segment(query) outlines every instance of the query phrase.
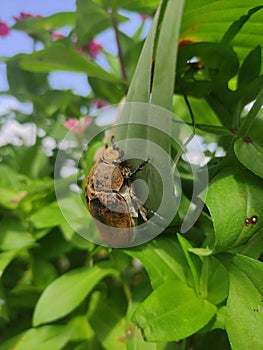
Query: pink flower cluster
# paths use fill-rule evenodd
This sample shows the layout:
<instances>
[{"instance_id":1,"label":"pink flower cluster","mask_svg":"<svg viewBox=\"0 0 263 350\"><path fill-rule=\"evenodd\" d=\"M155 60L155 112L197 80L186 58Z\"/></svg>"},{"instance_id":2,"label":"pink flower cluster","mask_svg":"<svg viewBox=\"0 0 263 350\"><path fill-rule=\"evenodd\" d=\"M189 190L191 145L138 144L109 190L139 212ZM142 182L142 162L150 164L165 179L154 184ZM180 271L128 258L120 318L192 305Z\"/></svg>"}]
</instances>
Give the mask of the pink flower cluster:
<instances>
[{"instance_id":1,"label":"pink flower cluster","mask_svg":"<svg viewBox=\"0 0 263 350\"><path fill-rule=\"evenodd\" d=\"M64 127L70 130L75 134L78 135L82 135L86 129L92 122L92 118L88 116L89 117L83 117L80 119L75 118L71 118L65 121L64 123Z\"/></svg>"},{"instance_id":2,"label":"pink flower cluster","mask_svg":"<svg viewBox=\"0 0 263 350\"><path fill-rule=\"evenodd\" d=\"M96 99L93 104L94 107L98 109L103 108L108 106L110 104L106 101L101 99Z\"/></svg>"},{"instance_id":3,"label":"pink flower cluster","mask_svg":"<svg viewBox=\"0 0 263 350\"><path fill-rule=\"evenodd\" d=\"M18 16L14 16L13 19L18 22L19 21L29 18L42 18L42 16L38 14L37 15L33 15L29 13L24 12L20 12L20 15ZM8 25L5 22L1 21L0 21L0 37L4 37L10 34L10 29Z\"/></svg>"},{"instance_id":4,"label":"pink flower cluster","mask_svg":"<svg viewBox=\"0 0 263 350\"><path fill-rule=\"evenodd\" d=\"M103 48L101 44L93 40L91 41L87 44L87 48L89 53L92 58L96 58L100 52L102 48Z\"/></svg>"},{"instance_id":5,"label":"pink flower cluster","mask_svg":"<svg viewBox=\"0 0 263 350\"><path fill-rule=\"evenodd\" d=\"M102 45L94 40L91 40L90 42L82 46L77 48L77 51L82 54L85 54L83 53L88 52L89 56L94 59L95 58L99 55L100 52L103 47Z\"/></svg>"},{"instance_id":6,"label":"pink flower cluster","mask_svg":"<svg viewBox=\"0 0 263 350\"><path fill-rule=\"evenodd\" d=\"M8 26L5 22L1 21L0 22L0 37L4 37L8 35L9 35L10 31L9 27Z\"/></svg>"},{"instance_id":7,"label":"pink flower cluster","mask_svg":"<svg viewBox=\"0 0 263 350\"><path fill-rule=\"evenodd\" d=\"M42 18L42 15L36 14L38 15L33 15L29 13L21 12L20 11L20 15L18 17L16 16L13 17L15 21L18 21L23 20L29 18Z\"/></svg>"},{"instance_id":8,"label":"pink flower cluster","mask_svg":"<svg viewBox=\"0 0 263 350\"><path fill-rule=\"evenodd\" d=\"M61 33L55 31L51 33L51 38L54 40L62 39L65 38L65 35Z\"/></svg>"}]
</instances>

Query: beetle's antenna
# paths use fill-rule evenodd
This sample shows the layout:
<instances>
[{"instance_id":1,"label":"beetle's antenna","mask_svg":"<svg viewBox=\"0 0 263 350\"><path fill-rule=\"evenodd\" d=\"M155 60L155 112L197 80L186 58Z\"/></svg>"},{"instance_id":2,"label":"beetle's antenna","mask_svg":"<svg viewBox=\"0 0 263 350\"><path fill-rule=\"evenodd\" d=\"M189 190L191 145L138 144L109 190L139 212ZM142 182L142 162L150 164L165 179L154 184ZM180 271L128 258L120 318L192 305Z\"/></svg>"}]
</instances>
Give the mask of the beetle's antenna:
<instances>
[{"instance_id":1,"label":"beetle's antenna","mask_svg":"<svg viewBox=\"0 0 263 350\"><path fill-rule=\"evenodd\" d=\"M115 137L113 134L111 137L111 143L113 148L115 148L116 147L115 142Z\"/></svg>"}]
</instances>

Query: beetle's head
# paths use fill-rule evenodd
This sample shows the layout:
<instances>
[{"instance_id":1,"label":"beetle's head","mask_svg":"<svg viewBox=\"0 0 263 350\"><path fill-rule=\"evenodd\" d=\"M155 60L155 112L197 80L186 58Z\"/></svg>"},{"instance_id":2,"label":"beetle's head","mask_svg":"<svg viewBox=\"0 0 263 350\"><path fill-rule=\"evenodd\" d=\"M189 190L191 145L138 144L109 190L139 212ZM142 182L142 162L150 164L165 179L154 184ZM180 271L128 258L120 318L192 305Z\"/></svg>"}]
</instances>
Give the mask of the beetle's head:
<instances>
[{"instance_id":1,"label":"beetle's head","mask_svg":"<svg viewBox=\"0 0 263 350\"><path fill-rule=\"evenodd\" d=\"M102 161L106 162L104 163L112 164L116 166L117 166L123 162L124 162L124 152L119 148L114 145L105 149L102 156Z\"/></svg>"}]
</instances>

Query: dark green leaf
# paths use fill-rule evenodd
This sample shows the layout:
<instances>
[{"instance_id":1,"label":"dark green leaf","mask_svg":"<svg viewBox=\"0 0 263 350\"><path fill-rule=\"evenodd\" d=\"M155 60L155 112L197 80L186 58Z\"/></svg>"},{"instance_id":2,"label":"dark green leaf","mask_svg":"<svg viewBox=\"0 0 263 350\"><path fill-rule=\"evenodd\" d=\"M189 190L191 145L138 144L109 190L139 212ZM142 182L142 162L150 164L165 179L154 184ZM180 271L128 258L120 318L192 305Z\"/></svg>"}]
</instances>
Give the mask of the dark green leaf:
<instances>
[{"instance_id":1,"label":"dark green leaf","mask_svg":"<svg viewBox=\"0 0 263 350\"><path fill-rule=\"evenodd\" d=\"M21 251L21 249L16 249L18 250L13 250L5 251L0 253L0 277L1 277L5 269L9 264Z\"/></svg>"},{"instance_id":2,"label":"dark green leaf","mask_svg":"<svg viewBox=\"0 0 263 350\"><path fill-rule=\"evenodd\" d=\"M102 347L97 338L96 335L93 330L91 325L88 322L86 315L81 315L76 317L75 317L68 323L68 327L70 330L72 335L71 338L71 342L75 342L78 343L82 341L80 345L76 347L74 347L74 350L102 350Z\"/></svg>"},{"instance_id":3,"label":"dark green leaf","mask_svg":"<svg viewBox=\"0 0 263 350\"><path fill-rule=\"evenodd\" d=\"M238 87L240 87L247 84L255 79L259 76L261 68L261 47L258 45L255 49L251 51L245 59L240 68L238 76Z\"/></svg>"},{"instance_id":4,"label":"dark green leaf","mask_svg":"<svg viewBox=\"0 0 263 350\"><path fill-rule=\"evenodd\" d=\"M263 8L263 6L259 6L258 7L254 7L254 8L249 10L247 14L243 16L239 19L232 23L228 30L227 31L224 35L221 41L224 44L231 44L232 41L235 36L239 33L241 29L244 25L250 18L252 15Z\"/></svg>"},{"instance_id":5,"label":"dark green leaf","mask_svg":"<svg viewBox=\"0 0 263 350\"><path fill-rule=\"evenodd\" d=\"M253 3L249 0L242 0L242 7L238 0L220 0L220 9L218 6L218 1L214 0L199 0L197 1L186 1L181 28L181 39L191 40L195 42L199 42L204 41L219 42L226 31L230 27L232 23L248 13L251 7L262 6L262 0L254 0ZM262 42L261 35L263 28L263 11L259 11L253 15L234 39L233 42L234 48L242 62L247 55L249 50L255 48L258 44ZM228 40L232 40L231 36Z\"/></svg>"},{"instance_id":6,"label":"dark green leaf","mask_svg":"<svg viewBox=\"0 0 263 350\"><path fill-rule=\"evenodd\" d=\"M126 350L125 340L126 334L126 322L125 318L126 308L124 295L117 289L113 290L115 291L111 291L112 294L106 298L102 296L100 292L95 292L91 297L90 303L90 307L88 313L88 319L95 333L105 349L108 350L116 349L117 350Z\"/></svg>"},{"instance_id":7,"label":"dark green leaf","mask_svg":"<svg viewBox=\"0 0 263 350\"><path fill-rule=\"evenodd\" d=\"M2 282L0 285L0 298L2 302L1 301L0 308L0 316L3 322L7 321L8 323L10 316L9 309L8 305L9 306L7 302L7 298L5 288L4 289Z\"/></svg>"},{"instance_id":8,"label":"dark green leaf","mask_svg":"<svg viewBox=\"0 0 263 350\"><path fill-rule=\"evenodd\" d=\"M203 97L208 95L222 84L225 88L225 84L236 74L238 67L238 61L236 53L233 51L232 47L224 45L220 43L210 43L202 42L183 46L179 51L178 55L177 76L177 82L176 89L180 92L198 97ZM196 68L194 64L190 60L195 59L201 67Z\"/></svg>"},{"instance_id":9,"label":"dark green leaf","mask_svg":"<svg viewBox=\"0 0 263 350\"><path fill-rule=\"evenodd\" d=\"M216 236L216 250L219 251L230 249L238 246L244 243L261 228L262 220L253 225L246 225L245 220L255 215L259 218L263 218L263 194L262 181L244 168L237 166L234 168L227 168L221 171L213 180L209 187L206 200L213 222Z\"/></svg>"},{"instance_id":10,"label":"dark green leaf","mask_svg":"<svg viewBox=\"0 0 263 350\"><path fill-rule=\"evenodd\" d=\"M231 349L236 350L247 350L248 343L251 349L261 349L263 346L262 332L263 326L263 319L262 315L263 309L263 282L262 278L263 270L263 263L241 255L231 257L224 254L220 260L226 264L230 274L230 286L229 295L227 303L226 324L226 330L228 334L231 345Z\"/></svg>"},{"instance_id":11,"label":"dark green leaf","mask_svg":"<svg viewBox=\"0 0 263 350\"><path fill-rule=\"evenodd\" d=\"M37 256L33 259L32 266L32 272L34 283L34 285L39 286L42 288L46 287L52 281L57 277L57 272L53 264L46 260L42 258L38 258Z\"/></svg>"}]
</instances>

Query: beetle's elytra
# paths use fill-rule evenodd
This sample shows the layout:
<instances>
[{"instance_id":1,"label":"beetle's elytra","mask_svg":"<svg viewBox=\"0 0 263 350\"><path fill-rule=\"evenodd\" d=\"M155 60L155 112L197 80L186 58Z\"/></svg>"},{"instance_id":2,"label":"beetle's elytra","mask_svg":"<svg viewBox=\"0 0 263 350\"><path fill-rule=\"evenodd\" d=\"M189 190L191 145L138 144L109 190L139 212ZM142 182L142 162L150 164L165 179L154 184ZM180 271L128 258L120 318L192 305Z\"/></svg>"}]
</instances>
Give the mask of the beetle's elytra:
<instances>
[{"instance_id":1,"label":"beetle's elytra","mask_svg":"<svg viewBox=\"0 0 263 350\"><path fill-rule=\"evenodd\" d=\"M96 220L96 224L98 228L100 236L103 242L112 246L124 246L129 244L132 240L132 228L137 225L139 216L147 222L147 210L140 202L136 196L132 187L132 178L149 160L142 162L133 172L129 165L125 162L124 152L114 144L110 147L106 147L102 154L95 163L85 181L85 193L88 209L90 213ZM124 234L120 229L126 229Z\"/></svg>"}]
</instances>

